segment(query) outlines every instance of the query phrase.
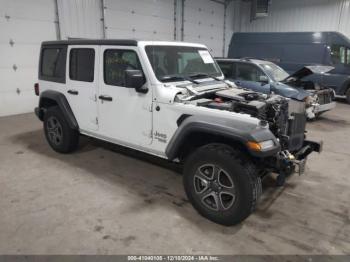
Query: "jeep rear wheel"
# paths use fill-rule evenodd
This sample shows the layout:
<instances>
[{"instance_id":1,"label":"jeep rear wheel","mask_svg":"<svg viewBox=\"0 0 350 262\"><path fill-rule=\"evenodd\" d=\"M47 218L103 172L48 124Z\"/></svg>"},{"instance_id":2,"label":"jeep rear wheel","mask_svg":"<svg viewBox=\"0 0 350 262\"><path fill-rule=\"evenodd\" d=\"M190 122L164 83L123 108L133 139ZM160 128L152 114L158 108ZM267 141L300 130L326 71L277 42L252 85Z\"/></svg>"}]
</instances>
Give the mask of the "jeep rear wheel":
<instances>
[{"instance_id":1,"label":"jeep rear wheel","mask_svg":"<svg viewBox=\"0 0 350 262\"><path fill-rule=\"evenodd\" d=\"M44 118L44 130L46 138L50 146L56 151L60 153L68 153L73 151L77 148L79 141L79 135L78 131L74 130L71 128L58 107L54 106L49 108L46 112Z\"/></svg>"},{"instance_id":2,"label":"jeep rear wheel","mask_svg":"<svg viewBox=\"0 0 350 262\"><path fill-rule=\"evenodd\" d=\"M261 181L257 174L257 170L251 161L245 157L242 157L243 152L239 152L224 144L209 144L198 149L189 156L185 163L183 180L185 189L187 196L194 207L202 216L216 223L229 226L236 224L242 221L251 214L254 210L261 192Z\"/></svg>"}]
</instances>

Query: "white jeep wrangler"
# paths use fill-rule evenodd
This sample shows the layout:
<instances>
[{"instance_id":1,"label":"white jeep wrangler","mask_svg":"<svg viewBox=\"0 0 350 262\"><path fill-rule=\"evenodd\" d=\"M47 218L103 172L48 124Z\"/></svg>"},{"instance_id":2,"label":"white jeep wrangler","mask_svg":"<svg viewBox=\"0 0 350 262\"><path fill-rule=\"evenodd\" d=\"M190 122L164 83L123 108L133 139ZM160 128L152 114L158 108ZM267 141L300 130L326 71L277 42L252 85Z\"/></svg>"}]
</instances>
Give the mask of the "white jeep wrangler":
<instances>
[{"instance_id":1,"label":"white jeep wrangler","mask_svg":"<svg viewBox=\"0 0 350 262\"><path fill-rule=\"evenodd\" d=\"M34 111L43 122L47 141L54 150L61 153L69 153L77 148L80 134L104 140L183 164L183 180L186 193L191 203L201 215L219 224L230 225L241 222L254 210L261 192L261 177L270 172L280 173L278 181L282 184L286 175L293 173L298 165L299 174L303 172L306 158L313 151L321 152L321 143L305 140L305 105L276 95L266 95L238 88L231 82L223 80L223 74L204 45L179 42L159 42L128 40L70 40L42 42L39 67L39 83L35 84L35 93L40 96L39 105Z\"/></svg>"}]
</instances>

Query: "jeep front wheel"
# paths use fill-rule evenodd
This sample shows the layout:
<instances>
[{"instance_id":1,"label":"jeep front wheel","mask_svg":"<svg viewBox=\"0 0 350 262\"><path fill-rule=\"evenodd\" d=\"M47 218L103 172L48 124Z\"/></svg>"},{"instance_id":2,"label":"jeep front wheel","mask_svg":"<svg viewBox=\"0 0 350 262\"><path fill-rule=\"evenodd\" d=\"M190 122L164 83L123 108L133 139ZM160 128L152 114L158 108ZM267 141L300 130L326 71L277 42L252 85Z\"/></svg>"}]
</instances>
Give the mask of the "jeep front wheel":
<instances>
[{"instance_id":1,"label":"jeep front wheel","mask_svg":"<svg viewBox=\"0 0 350 262\"><path fill-rule=\"evenodd\" d=\"M54 106L49 108L46 112L44 118L44 128L45 136L50 146L56 151L60 153L68 153L73 151L77 148L79 141L79 135L78 131L72 129L58 107Z\"/></svg>"},{"instance_id":2,"label":"jeep front wheel","mask_svg":"<svg viewBox=\"0 0 350 262\"><path fill-rule=\"evenodd\" d=\"M247 157L242 157L243 153L223 144L209 144L198 149L189 156L185 163L183 180L186 193L188 198L196 210L204 217L216 223L229 226L236 224L242 221L251 214L254 210L261 192L261 181L257 174L257 170L251 161Z\"/></svg>"}]
</instances>

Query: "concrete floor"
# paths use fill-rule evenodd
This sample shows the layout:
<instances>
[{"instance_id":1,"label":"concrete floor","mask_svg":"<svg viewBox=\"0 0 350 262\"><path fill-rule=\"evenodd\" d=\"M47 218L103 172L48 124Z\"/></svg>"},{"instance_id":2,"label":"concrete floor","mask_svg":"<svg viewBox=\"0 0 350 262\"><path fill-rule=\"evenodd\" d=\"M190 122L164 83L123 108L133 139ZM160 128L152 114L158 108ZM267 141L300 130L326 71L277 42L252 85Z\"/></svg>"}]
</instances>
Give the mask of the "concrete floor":
<instances>
[{"instance_id":1,"label":"concrete floor","mask_svg":"<svg viewBox=\"0 0 350 262\"><path fill-rule=\"evenodd\" d=\"M31 114L0 118L0 254L197 254L350 254L350 141L350 106L339 102L336 109L324 115L319 121L308 124L309 137L325 140L324 151L321 155L314 154L310 157L305 176L292 176L284 188L275 188L270 181L265 181L264 192L258 210L240 225L232 227L219 226L200 217L186 200L180 175L174 167L163 162L131 151L113 147L107 144L85 139L79 151L70 155L60 155L50 149L44 138L41 123Z\"/></svg>"}]
</instances>

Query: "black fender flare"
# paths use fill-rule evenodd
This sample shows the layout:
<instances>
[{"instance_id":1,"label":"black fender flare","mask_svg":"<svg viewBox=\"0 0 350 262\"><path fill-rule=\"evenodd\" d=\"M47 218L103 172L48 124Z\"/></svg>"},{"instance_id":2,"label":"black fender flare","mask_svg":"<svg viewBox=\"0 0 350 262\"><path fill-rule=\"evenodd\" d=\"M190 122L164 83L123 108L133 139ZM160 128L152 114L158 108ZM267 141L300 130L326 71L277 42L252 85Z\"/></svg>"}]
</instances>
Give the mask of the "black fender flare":
<instances>
[{"instance_id":1,"label":"black fender flare","mask_svg":"<svg viewBox=\"0 0 350 262\"><path fill-rule=\"evenodd\" d=\"M165 153L169 160L173 160L178 157L182 145L185 143L188 136L193 133L201 133L210 134L227 138L239 143L246 147L252 156L257 157L264 157L273 156L281 149L279 142L270 130L266 127L258 126L249 122L224 119L202 116L187 116L181 123L179 127L175 132L168 144ZM247 146L247 142L250 141L260 142L273 139L275 146L268 150L259 152L250 150Z\"/></svg>"},{"instance_id":2,"label":"black fender flare","mask_svg":"<svg viewBox=\"0 0 350 262\"><path fill-rule=\"evenodd\" d=\"M39 108L35 110L40 120L44 120L43 119L45 112L46 109L47 111L47 107L45 104L45 100L48 99L56 102L56 103L60 109L68 123L71 128L75 130L79 130L79 126L77 121L74 115L67 99L64 94L61 93L57 91L49 90L45 90L47 91L43 91L40 95L39 102Z\"/></svg>"}]
</instances>

